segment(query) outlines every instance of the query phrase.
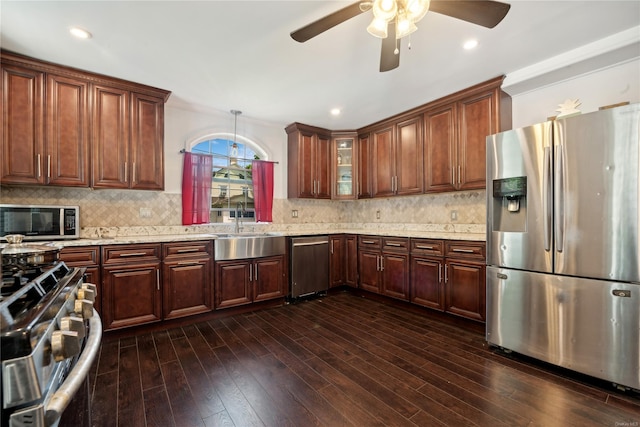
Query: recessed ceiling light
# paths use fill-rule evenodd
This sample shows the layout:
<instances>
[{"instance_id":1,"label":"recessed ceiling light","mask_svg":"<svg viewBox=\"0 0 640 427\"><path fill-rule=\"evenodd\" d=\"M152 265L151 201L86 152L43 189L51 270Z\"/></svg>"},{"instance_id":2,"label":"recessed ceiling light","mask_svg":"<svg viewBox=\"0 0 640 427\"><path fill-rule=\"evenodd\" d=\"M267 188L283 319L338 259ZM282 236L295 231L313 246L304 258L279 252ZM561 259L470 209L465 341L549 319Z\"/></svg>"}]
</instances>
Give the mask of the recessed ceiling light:
<instances>
[{"instance_id":1,"label":"recessed ceiling light","mask_svg":"<svg viewBox=\"0 0 640 427\"><path fill-rule=\"evenodd\" d=\"M475 49L474 48L478 46L478 41L474 39L469 39L471 40L467 40L463 45L463 48L467 50Z\"/></svg>"},{"instance_id":2,"label":"recessed ceiling light","mask_svg":"<svg viewBox=\"0 0 640 427\"><path fill-rule=\"evenodd\" d=\"M338 108L335 108L331 109L330 113L335 116L337 116L341 114L341 110Z\"/></svg>"},{"instance_id":3,"label":"recessed ceiling light","mask_svg":"<svg viewBox=\"0 0 640 427\"><path fill-rule=\"evenodd\" d=\"M74 36L78 38L84 39L88 39L92 37L92 35L90 32L79 27L73 27L68 31Z\"/></svg>"}]
</instances>

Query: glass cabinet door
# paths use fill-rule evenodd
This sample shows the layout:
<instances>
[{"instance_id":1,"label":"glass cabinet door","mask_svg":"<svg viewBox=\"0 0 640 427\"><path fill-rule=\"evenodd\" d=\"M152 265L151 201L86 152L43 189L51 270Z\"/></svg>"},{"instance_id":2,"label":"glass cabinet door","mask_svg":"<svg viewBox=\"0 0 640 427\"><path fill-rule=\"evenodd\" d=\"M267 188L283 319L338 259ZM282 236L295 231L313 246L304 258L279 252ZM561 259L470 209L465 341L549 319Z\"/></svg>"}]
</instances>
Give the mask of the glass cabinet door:
<instances>
[{"instance_id":1,"label":"glass cabinet door","mask_svg":"<svg viewBox=\"0 0 640 427\"><path fill-rule=\"evenodd\" d=\"M334 141L334 174L335 180L334 195L333 199L351 199L355 198L355 187L354 183L355 171L354 167L355 163L354 138L336 138Z\"/></svg>"}]
</instances>

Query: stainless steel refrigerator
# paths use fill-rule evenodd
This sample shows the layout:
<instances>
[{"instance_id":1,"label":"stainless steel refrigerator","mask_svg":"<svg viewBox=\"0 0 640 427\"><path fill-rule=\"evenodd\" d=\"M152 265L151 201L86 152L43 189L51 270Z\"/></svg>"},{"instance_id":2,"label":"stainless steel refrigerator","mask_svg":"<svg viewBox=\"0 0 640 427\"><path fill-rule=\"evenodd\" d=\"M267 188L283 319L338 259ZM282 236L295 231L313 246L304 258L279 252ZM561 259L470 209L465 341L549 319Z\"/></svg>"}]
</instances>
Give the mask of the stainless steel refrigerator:
<instances>
[{"instance_id":1,"label":"stainless steel refrigerator","mask_svg":"<svg viewBox=\"0 0 640 427\"><path fill-rule=\"evenodd\" d=\"M612 382L619 387L640 389L640 174L640 103L539 124L487 137L487 308L486 339L491 344Z\"/></svg>"}]
</instances>

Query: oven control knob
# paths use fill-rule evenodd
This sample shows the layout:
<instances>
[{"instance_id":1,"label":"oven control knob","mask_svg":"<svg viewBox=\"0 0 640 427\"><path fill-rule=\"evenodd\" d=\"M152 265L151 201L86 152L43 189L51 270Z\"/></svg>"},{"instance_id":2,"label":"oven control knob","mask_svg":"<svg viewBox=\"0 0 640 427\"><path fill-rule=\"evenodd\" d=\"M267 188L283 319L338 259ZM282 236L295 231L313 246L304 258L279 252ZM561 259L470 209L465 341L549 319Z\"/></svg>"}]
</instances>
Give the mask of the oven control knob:
<instances>
[{"instance_id":1,"label":"oven control knob","mask_svg":"<svg viewBox=\"0 0 640 427\"><path fill-rule=\"evenodd\" d=\"M88 289L92 290L97 296L97 285L92 283L90 283L86 282L88 283L83 283L80 287L84 289Z\"/></svg>"},{"instance_id":2,"label":"oven control knob","mask_svg":"<svg viewBox=\"0 0 640 427\"><path fill-rule=\"evenodd\" d=\"M93 315L93 304L91 301L84 299L76 299L74 303L74 312L79 315L84 319L90 319Z\"/></svg>"},{"instance_id":3,"label":"oven control knob","mask_svg":"<svg viewBox=\"0 0 640 427\"><path fill-rule=\"evenodd\" d=\"M83 339L86 335L84 319L74 316L65 316L60 319L60 329L63 331L73 331L77 333L79 339Z\"/></svg>"},{"instance_id":4,"label":"oven control knob","mask_svg":"<svg viewBox=\"0 0 640 427\"><path fill-rule=\"evenodd\" d=\"M80 353L80 341L78 337L78 333L74 331L53 331L51 338L51 347L53 356L55 361L58 362L76 355Z\"/></svg>"},{"instance_id":5,"label":"oven control knob","mask_svg":"<svg viewBox=\"0 0 640 427\"><path fill-rule=\"evenodd\" d=\"M92 290L88 288L80 287L77 292L77 297L82 300L87 300L93 303L95 302L95 291Z\"/></svg>"}]
</instances>

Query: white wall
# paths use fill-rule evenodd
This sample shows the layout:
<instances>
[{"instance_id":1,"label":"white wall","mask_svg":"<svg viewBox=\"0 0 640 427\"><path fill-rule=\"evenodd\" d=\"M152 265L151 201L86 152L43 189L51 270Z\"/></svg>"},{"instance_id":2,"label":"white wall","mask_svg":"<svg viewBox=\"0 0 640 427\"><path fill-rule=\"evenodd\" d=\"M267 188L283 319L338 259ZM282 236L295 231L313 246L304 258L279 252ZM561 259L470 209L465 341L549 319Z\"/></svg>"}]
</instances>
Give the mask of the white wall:
<instances>
[{"instance_id":1,"label":"white wall","mask_svg":"<svg viewBox=\"0 0 640 427\"><path fill-rule=\"evenodd\" d=\"M595 111L602 106L615 104L626 101L633 103L640 103L640 58L636 60L613 66L529 91L521 94L512 95L513 109L513 127L517 128L530 125L544 121L549 117L557 115L557 106L567 99L580 99L581 105L577 108L584 113Z\"/></svg>"},{"instance_id":2,"label":"white wall","mask_svg":"<svg viewBox=\"0 0 640 427\"><path fill-rule=\"evenodd\" d=\"M232 137L234 133L234 116L229 112L202 108L198 106L186 105L177 100L170 98L165 107L165 193L181 193L183 155L180 150L187 148L188 143L199 136L210 133L226 133ZM240 114L237 121L237 135L241 135L256 143L266 151L269 160L280 162L274 167L274 199L284 199L287 195L287 141L284 125L278 125L254 119L245 114Z\"/></svg>"}]
</instances>

